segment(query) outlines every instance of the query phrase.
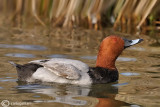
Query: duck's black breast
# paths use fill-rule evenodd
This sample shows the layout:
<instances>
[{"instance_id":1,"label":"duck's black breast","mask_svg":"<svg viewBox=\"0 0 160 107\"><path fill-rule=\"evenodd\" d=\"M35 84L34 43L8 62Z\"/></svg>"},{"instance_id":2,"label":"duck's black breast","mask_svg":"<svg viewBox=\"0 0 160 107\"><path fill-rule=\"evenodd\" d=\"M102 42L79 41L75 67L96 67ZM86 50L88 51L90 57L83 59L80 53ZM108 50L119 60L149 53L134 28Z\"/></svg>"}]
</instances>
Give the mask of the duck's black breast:
<instances>
[{"instance_id":1,"label":"duck's black breast","mask_svg":"<svg viewBox=\"0 0 160 107\"><path fill-rule=\"evenodd\" d=\"M118 73L118 71L116 70L112 70L100 67L90 67L88 73L89 75L92 79L93 83L108 83L117 81L119 76Z\"/></svg>"}]
</instances>

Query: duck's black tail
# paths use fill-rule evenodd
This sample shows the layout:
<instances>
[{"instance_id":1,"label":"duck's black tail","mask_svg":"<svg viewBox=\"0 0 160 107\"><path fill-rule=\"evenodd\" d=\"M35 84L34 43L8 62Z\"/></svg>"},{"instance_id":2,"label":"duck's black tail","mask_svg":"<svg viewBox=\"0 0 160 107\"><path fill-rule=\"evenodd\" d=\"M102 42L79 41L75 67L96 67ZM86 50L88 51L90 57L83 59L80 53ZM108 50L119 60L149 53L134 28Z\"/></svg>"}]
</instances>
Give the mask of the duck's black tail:
<instances>
[{"instance_id":1,"label":"duck's black tail","mask_svg":"<svg viewBox=\"0 0 160 107\"><path fill-rule=\"evenodd\" d=\"M17 64L11 61L8 61L9 63L15 67L22 66L22 65Z\"/></svg>"},{"instance_id":2,"label":"duck's black tail","mask_svg":"<svg viewBox=\"0 0 160 107\"><path fill-rule=\"evenodd\" d=\"M27 78L31 77L31 76L39 67L43 67L43 66L38 64L28 63L23 65L17 64L11 61L8 62L15 67L16 67L18 78L18 80L25 81L26 81Z\"/></svg>"}]
</instances>

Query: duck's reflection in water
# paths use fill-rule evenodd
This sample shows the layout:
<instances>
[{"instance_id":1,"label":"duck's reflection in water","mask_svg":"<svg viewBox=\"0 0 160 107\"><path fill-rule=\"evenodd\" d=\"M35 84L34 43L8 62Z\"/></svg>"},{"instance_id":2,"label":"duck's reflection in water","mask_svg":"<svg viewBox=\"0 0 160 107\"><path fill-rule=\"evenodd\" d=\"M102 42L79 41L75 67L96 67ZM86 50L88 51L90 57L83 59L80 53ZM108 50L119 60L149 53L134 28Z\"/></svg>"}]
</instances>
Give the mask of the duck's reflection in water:
<instances>
[{"instance_id":1,"label":"duck's reflection in water","mask_svg":"<svg viewBox=\"0 0 160 107\"><path fill-rule=\"evenodd\" d=\"M113 84L95 84L97 85L92 85L92 89L90 91L88 96L90 96L94 97L98 100L98 104L97 102L96 107L116 107L127 106L132 105L121 101L115 100L116 94L118 94L118 87L113 86Z\"/></svg>"},{"instance_id":2,"label":"duck's reflection in water","mask_svg":"<svg viewBox=\"0 0 160 107\"><path fill-rule=\"evenodd\" d=\"M20 83L16 88L18 92L19 93L23 92L24 93L34 93L46 95L53 98L51 99L53 100L44 100L44 97L43 100L37 99L39 100L33 100L33 103L52 103L56 102L57 103L73 105L86 106L106 107L116 107L129 105L129 104L119 101L118 101L114 99L116 94L118 93L118 88L113 86L111 85L113 84L100 84L88 86L78 86L65 84L51 84L47 83L43 84L22 84Z\"/></svg>"}]
</instances>

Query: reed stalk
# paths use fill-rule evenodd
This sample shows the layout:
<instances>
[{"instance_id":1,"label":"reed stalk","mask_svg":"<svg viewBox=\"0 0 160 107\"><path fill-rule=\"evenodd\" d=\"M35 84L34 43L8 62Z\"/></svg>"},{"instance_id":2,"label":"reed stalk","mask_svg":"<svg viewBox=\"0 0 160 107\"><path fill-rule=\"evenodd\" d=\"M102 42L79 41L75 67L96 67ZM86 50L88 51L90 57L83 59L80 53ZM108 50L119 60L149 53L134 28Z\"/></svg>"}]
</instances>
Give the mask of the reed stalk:
<instances>
[{"instance_id":1,"label":"reed stalk","mask_svg":"<svg viewBox=\"0 0 160 107\"><path fill-rule=\"evenodd\" d=\"M9 15L8 13L14 13L13 17L11 17L13 21L15 21L18 23L22 23L22 16L23 17L28 17L33 16L34 19L43 26L49 26L46 24L48 24L54 27L63 27L67 28L80 27L84 27L92 29L101 29L105 27L104 23L108 24L109 23L113 23L114 30L115 29L120 30L126 32L132 32L130 31L134 29L134 30L142 28L146 26L151 26L146 24L148 20L153 21L155 22L159 21L160 16L159 18L158 14L160 11L160 9L155 9L157 10L153 15L152 13L159 2L158 0L30 0L32 1L26 0L0 0L1 4L0 5L0 15L3 11L3 13L7 13L7 15ZM149 17L152 15L152 20ZM23 20L27 22L27 18L24 19L26 20ZM155 17L158 19L153 19Z\"/></svg>"}]
</instances>

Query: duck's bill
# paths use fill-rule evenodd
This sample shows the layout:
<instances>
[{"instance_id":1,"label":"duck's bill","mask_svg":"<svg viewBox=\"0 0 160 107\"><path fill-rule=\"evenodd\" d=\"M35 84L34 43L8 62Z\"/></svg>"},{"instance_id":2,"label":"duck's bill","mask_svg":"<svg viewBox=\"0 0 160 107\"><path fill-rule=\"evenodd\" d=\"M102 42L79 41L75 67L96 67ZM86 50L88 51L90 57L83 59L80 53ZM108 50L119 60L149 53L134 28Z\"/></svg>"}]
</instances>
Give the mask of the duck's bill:
<instances>
[{"instance_id":1,"label":"duck's bill","mask_svg":"<svg viewBox=\"0 0 160 107\"><path fill-rule=\"evenodd\" d=\"M126 48L134 45L139 43L143 41L143 39L137 39L133 40L123 39L125 43L124 48Z\"/></svg>"}]
</instances>

